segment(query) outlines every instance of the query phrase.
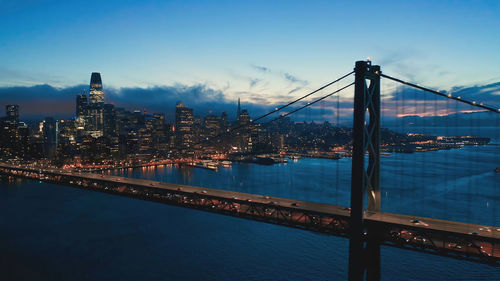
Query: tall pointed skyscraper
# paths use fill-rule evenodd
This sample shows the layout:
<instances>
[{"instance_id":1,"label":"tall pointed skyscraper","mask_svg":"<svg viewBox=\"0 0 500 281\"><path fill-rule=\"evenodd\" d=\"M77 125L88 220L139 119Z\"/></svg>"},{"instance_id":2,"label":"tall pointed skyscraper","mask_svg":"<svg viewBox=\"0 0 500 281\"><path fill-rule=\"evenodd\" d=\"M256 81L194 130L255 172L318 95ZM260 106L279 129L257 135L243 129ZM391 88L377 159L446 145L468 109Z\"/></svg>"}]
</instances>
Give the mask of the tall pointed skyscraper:
<instances>
[{"instance_id":1,"label":"tall pointed skyscraper","mask_svg":"<svg viewBox=\"0 0 500 281\"><path fill-rule=\"evenodd\" d=\"M100 103L103 104L104 102L104 94L102 86L102 82L101 78L100 73L94 71L91 75L90 85L89 98L89 103L92 104Z\"/></svg>"},{"instance_id":2,"label":"tall pointed skyscraper","mask_svg":"<svg viewBox=\"0 0 500 281\"><path fill-rule=\"evenodd\" d=\"M88 114L89 120L87 130L89 133L95 137L102 136L103 134L103 125L104 119L103 115L104 111L104 95L100 73L94 71L91 75L89 94Z\"/></svg>"}]
</instances>

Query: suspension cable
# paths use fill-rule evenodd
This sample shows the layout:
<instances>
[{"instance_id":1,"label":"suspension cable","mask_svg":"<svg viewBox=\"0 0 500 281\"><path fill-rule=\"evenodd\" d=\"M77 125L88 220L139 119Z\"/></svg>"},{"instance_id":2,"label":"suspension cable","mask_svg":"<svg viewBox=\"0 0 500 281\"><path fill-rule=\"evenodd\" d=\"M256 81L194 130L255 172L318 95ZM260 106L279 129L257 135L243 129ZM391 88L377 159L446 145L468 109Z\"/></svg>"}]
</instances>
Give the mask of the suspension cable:
<instances>
[{"instance_id":1,"label":"suspension cable","mask_svg":"<svg viewBox=\"0 0 500 281\"><path fill-rule=\"evenodd\" d=\"M400 83L419 89L425 91L451 99L464 103L474 106L482 108L493 112L500 113L500 109L497 109L490 106L487 106L482 103L478 103L475 101L470 101L462 99L460 96L452 96L451 94L447 94L427 88L418 85L389 76L382 73L381 72L380 76Z\"/></svg>"},{"instance_id":2,"label":"suspension cable","mask_svg":"<svg viewBox=\"0 0 500 281\"><path fill-rule=\"evenodd\" d=\"M350 86L354 85L354 82L351 83L318 99L308 103L305 105L292 111L288 112L273 119L264 123L260 123L263 125L266 125L286 117L303 109L308 107L329 97L349 87ZM247 127L252 124L253 124L254 120L244 126L240 126L235 129L220 134L210 139L205 140L205 143L212 141L213 141L217 138L235 131L237 129L242 129L243 127ZM193 148L196 145L203 144L203 141L195 144L193 144Z\"/></svg>"},{"instance_id":3,"label":"suspension cable","mask_svg":"<svg viewBox=\"0 0 500 281\"><path fill-rule=\"evenodd\" d=\"M314 101L310 102L303 106L285 114L279 116L267 122L263 123L264 125L272 122L276 121L303 109L312 105L329 97L349 87L350 86L354 85L354 82L353 82L341 88L322 97Z\"/></svg>"},{"instance_id":4,"label":"suspension cable","mask_svg":"<svg viewBox=\"0 0 500 281\"><path fill-rule=\"evenodd\" d=\"M351 72L341 77L311 92L285 105L275 109L275 110L265 114L253 120L253 122L255 122L268 116L283 109L304 99L319 91L320 91L340 81L354 73L354 71Z\"/></svg>"},{"instance_id":5,"label":"suspension cable","mask_svg":"<svg viewBox=\"0 0 500 281\"><path fill-rule=\"evenodd\" d=\"M310 96L336 83L340 81L353 74L355 72L353 71L350 72L335 80L322 86L319 88L301 97L273 110L252 120L247 124L239 125L233 128L228 129L228 130L217 135L209 139L203 140L196 143L192 145L193 147L209 141L212 141L216 139L234 132L243 128L249 126L253 124L257 121L262 119L268 116L284 109ZM321 100L314 101L315 103ZM333 96L333 93L329 94ZM322 97L325 98L327 97Z\"/></svg>"}]
</instances>

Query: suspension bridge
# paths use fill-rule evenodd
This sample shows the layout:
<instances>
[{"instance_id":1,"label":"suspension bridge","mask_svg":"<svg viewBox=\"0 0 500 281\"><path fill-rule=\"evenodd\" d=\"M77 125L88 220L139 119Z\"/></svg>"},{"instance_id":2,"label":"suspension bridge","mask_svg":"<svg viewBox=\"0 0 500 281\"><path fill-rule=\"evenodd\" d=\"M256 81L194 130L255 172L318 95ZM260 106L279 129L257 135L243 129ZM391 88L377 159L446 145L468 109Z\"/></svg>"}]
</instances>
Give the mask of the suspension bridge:
<instances>
[{"instance_id":1,"label":"suspension bridge","mask_svg":"<svg viewBox=\"0 0 500 281\"><path fill-rule=\"evenodd\" d=\"M355 81L261 124L274 122L313 105L354 86L351 192L350 207L341 206L230 191L107 175L23 165L0 164L0 174L6 177L20 177L157 202L201 210L348 238L350 242L349 253L349 280L380 280L380 245L389 246L496 266L500 265L500 226L491 226L385 212L381 211L381 195L380 160L382 144L385 150L392 145L381 142L381 122L383 111L381 104L381 78L419 90L414 92L413 107L404 104L404 99L394 99L398 104L396 110L399 116L415 116L430 111L433 117L442 114L438 104L444 104L445 115L458 112L460 106L468 106L470 112L488 112L498 117L500 110L479 102L468 100L452 94L434 90L384 74L379 67L367 61L357 61L353 71L289 103L279 107L253 120L252 125L295 104L355 74ZM209 145L221 137L247 129L240 125L209 140L194 145ZM422 137L419 142L405 143L405 150L410 146L417 151L426 145L435 148L436 144L429 144L429 139ZM421 104L415 96L422 93L432 95L433 100L429 102L426 97ZM439 143L440 147L452 146L449 139ZM477 145L477 139L457 139L462 142L467 141ZM450 109L450 102L454 102L454 108ZM401 148L402 144L392 144Z\"/></svg>"}]
</instances>

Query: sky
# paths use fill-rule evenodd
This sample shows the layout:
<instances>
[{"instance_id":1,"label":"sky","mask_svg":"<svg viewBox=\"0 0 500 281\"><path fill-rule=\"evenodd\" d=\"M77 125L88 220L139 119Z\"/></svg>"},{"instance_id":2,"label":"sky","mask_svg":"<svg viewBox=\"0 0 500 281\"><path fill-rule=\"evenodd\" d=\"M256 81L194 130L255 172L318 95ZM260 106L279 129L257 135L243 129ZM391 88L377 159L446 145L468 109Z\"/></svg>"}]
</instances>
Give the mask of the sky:
<instances>
[{"instance_id":1,"label":"sky","mask_svg":"<svg viewBox=\"0 0 500 281\"><path fill-rule=\"evenodd\" d=\"M39 111L45 115L55 111L65 114L74 110L73 100L76 94L88 87L91 72L101 72L107 101L125 107L149 107L153 110L174 110L173 99L179 99L201 113L234 105L239 97L247 108L268 107L294 99L352 70L355 61L370 58L374 64L380 65L384 73L437 89L445 90L494 88L482 97L484 102L499 104L500 58L500 1L174 1L134 0L108 1L64 1L0 0L0 103L20 103L21 113L32 114ZM398 90L394 84L384 83L386 95ZM54 103L59 100L65 104L54 108ZM45 97L46 104L38 103Z\"/></svg>"}]
</instances>

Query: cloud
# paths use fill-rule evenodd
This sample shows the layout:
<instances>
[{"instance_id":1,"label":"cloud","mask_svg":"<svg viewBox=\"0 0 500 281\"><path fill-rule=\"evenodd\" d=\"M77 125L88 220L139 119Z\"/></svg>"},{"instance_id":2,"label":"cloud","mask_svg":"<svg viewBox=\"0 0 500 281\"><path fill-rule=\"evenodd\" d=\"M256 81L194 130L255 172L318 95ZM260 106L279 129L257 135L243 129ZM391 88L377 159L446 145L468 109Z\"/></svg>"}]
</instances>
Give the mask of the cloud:
<instances>
[{"instance_id":1,"label":"cloud","mask_svg":"<svg viewBox=\"0 0 500 281\"><path fill-rule=\"evenodd\" d=\"M497 82L484 85L476 85L469 87L454 87L450 92L456 95L460 95L464 97L469 97L472 99L484 102L491 100L493 102L500 102L500 98L497 93L500 91L500 82Z\"/></svg>"},{"instance_id":2,"label":"cloud","mask_svg":"<svg viewBox=\"0 0 500 281\"><path fill-rule=\"evenodd\" d=\"M271 70L269 67L261 66L253 64L251 67L262 73L270 74L275 77L279 77L292 84L299 84L303 86L305 86L309 84L308 80L301 79L294 75L288 72L282 71ZM257 83L262 81L262 79L251 79L250 84L250 88L254 87ZM294 92L294 90L291 91Z\"/></svg>"},{"instance_id":3,"label":"cloud","mask_svg":"<svg viewBox=\"0 0 500 281\"><path fill-rule=\"evenodd\" d=\"M303 89L300 85L282 93L273 95L255 93L251 91L226 93L225 91L214 89L204 84L187 85L176 84L172 86L156 86L144 88L135 87L117 88L105 87L105 101L128 110L143 109L150 113L155 112L164 112L168 120L173 121L176 103L181 100L187 106L193 108L196 116L206 116L211 110L215 115L225 111L233 121L236 117L237 104L234 96L242 96L242 108L248 109L253 119L291 101L290 94ZM74 117L76 94L88 91L88 85L79 85L61 88L45 84L33 86L0 87L0 116L4 114L4 104L20 104L20 114L22 119L27 120L40 119L46 116L52 116L58 118L69 118ZM434 115L446 115L459 111L470 110L471 106L455 106L456 102L439 97L435 100L434 95L405 87L398 87L388 95L383 96L382 101L384 116L392 116L404 114L412 114L427 115L422 111L430 112ZM500 107L500 82L483 85L478 85L470 87L454 87L450 92L455 96L460 96L465 99L474 100L495 107ZM319 120L332 117L332 112L336 112L336 98L333 97L291 116L295 120ZM352 95L348 98L341 96L339 108L345 118L350 117L352 110ZM313 99L307 99L287 108L288 112L302 106ZM263 82L254 81L258 84Z\"/></svg>"},{"instance_id":4,"label":"cloud","mask_svg":"<svg viewBox=\"0 0 500 281\"><path fill-rule=\"evenodd\" d=\"M262 80L258 78L253 78L255 79L250 79L250 83L249 87L252 88L258 84L258 83L262 81Z\"/></svg>"},{"instance_id":5,"label":"cloud","mask_svg":"<svg viewBox=\"0 0 500 281\"><path fill-rule=\"evenodd\" d=\"M138 109L144 109L148 112L163 112L172 121L174 117L175 106L178 101L182 101L185 105L194 109L196 116L205 116L211 111L216 114L226 111L231 118L236 118L237 103L227 98L224 92L210 88L202 84L188 86L179 84L173 86L159 86L144 88L133 87L123 88L105 88L105 101L118 107L122 107L129 110ZM74 116L76 99L76 95L88 89L88 85L80 85L63 88L59 88L46 84L30 86L0 87L0 105L13 104L19 104L21 119L27 120L34 119L41 119L48 115L61 119L66 119ZM261 102L245 105L250 111L252 115L263 114L270 107L268 102L262 100Z\"/></svg>"},{"instance_id":6,"label":"cloud","mask_svg":"<svg viewBox=\"0 0 500 281\"><path fill-rule=\"evenodd\" d=\"M394 49L380 49L381 56L377 58L375 64L382 66L382 72L411 82L420 81L428 81L428 86L435 85L445 85L450 86L457 82L454 72L449 71L445 66L428 62L432 60L427 53L421 51L411 47L407 47L396 50Z\"/></svg>"},{"instance_id":7,"label":"cloud","mask_svg":"<svg viewBox=\"0 0 500 281\"><path fill-rule=\"evenodd\" d=\"M56 75L26 71L19 71L19 70L2 67L0 65L0 85L5 87L10 86L14 87L17 86L30 86L48 83L52 85L62 85L65 83L62 81L68 81L68 78L60 75Z\"/></svg>"},{"instance_id":8,"label":"cloud","mask_svg":"<svg viewBox=\"0 0 500 281\"><path fill-rule=\"evenodd\" d=\"M288 94L291 94L302 89L302 87L297 87L293 89L288 92Z\"/></svg>"},{"instance_id":9,"label":"cloud","mask_svg":"<svg viewBox=\"0 0 500 281\"><path fill-rule=\"evenodd\" d=\"M481 102L494 106L500 104L500 97L497 92L500 91L500 82L490 83L491 84L470 86L471 87L458 86L452 87L450 91L438 90L442 93L447 94L451 94L456 97L457 96L467 100ZM390 100L401 100L405 99L410 100L434 100L436 95L429 93L425 93L423 91L406 86L399 86L390 93ZM438 101L447 99L438 96Z\"/></svg>"},{"instance_id":10,"label":"cloud","mask_svg":"<svg viewBox=\"0 0 500 281\"><path fill-rule=\"evenodd\" d=\"M175 117L175 104L181 100L185 105L194 109L195 116L204 116L212 112L216 114L226 111L231 121L235 119L237 107L236 101L229 99L223 91L213 89L202 84L198 84L189 86L179 84L171 86L157 86L145 88L132 87L124 88L105 88L105 101L128 110L140 109L145 110L149 113L158 112L165 113L167 120L173 121ZM0 105L13 104L19 104L21 120L40 120L47 116L51 116L60 119L68 119L74 117L76 99L76 95L88 90L88 85L79 85L63 88L54 87L46 84L32 86L0 87ZM256 95L250 92L240 92L236 93L247 98L242 103L242 108L247 109L253 118L260 116L289 101L289 96L285 95L276 96L280 102L270 102L270 97ZM323 110L313 107L293 116L294 120L318 120L327 115L332 115L329 110L331 106L325 101ZM301 106L305 103L299 103L287 109L291 111ZM273 115L268 118L274 118L279 115ZM0 112L0 116L5 114Z\"/></svg>"},{"instance_id":11,"label":"cloud","mask_svg":"<svg viewBox=\"0 0 500 281\"><path fill-rule=\"evenodd\" d=\"M253 68L259 71L264 73L271 72L271 69L267 67L263 66L255 65L251 65Z\"/></svg>"},{"instance_id":12,"label":"cloud","mask_svg":"<svg viewBox=\"0 0 500 281\"><path fill-rule=\"evenodd\" d=\"M309 84L308 83L308 81L299 79L295 76L288 73L284 73L283 75L286 80L291 82L293 83L297 83L305 85Z\"/></svg>"},{"instance_id":13,"label":"cloud","mask_svg":"<svg viewBox=\"0 0 500 281\"><path fill-rule=\"evenodd\" d=\"M76 94L82 93L83 89L88 88L88 86L81 85L64 88L58 88L46 84L30 86L0 87L0 104L4 105L9 104L20 104L20 114L28 117L39 116L37 117L52 116L58 117L65 116L72 116L75 106Z\"/></svg>"},{"instance_id":14,"label":"cloud","mask_svg":"<svg viewBox=\"0 0 500 281\"><path fill-rule=\"evenodd\" d=\"M233 110L236 111L236 103L228 100L222 91L216 90L209 88L205 85L200 84L189 86L179 84L174 86L158 86L146 88L122 88L115 90L107 91L108 96L107 100L117 106L127 108L125 109L143 108L150 112L165 112L168 119L173 120L174 116L175 104L181 100L187 106L193 108L195 115L206 115L211 111L215 114L219 114L223 111L227 111L229 115Z\"/></svg>"},{"instance_id":15,"label":"cloud","mask_svg":"<svg viewBox=\"0 0 500 281\"><path fill-rule=\"evenodd\" d=\"M405 116L409 115L414 116L445 116L457 113L476 112L483 111L482 109L474 106L426 92L405 86L399 86L382 98L382 107L385 116ZM497 82L484 85L477 85L468 87L464 86L456 86L447 91L441 90L440 92L444 94L450 94L455 97L459 97L464 100L474 101L478 104L482 103L493 108L500 108L500 96L498 93L500 89L500 82ZM496 113L488 112L482 115L492 117Z\"/></svg>"}]
</instances>

